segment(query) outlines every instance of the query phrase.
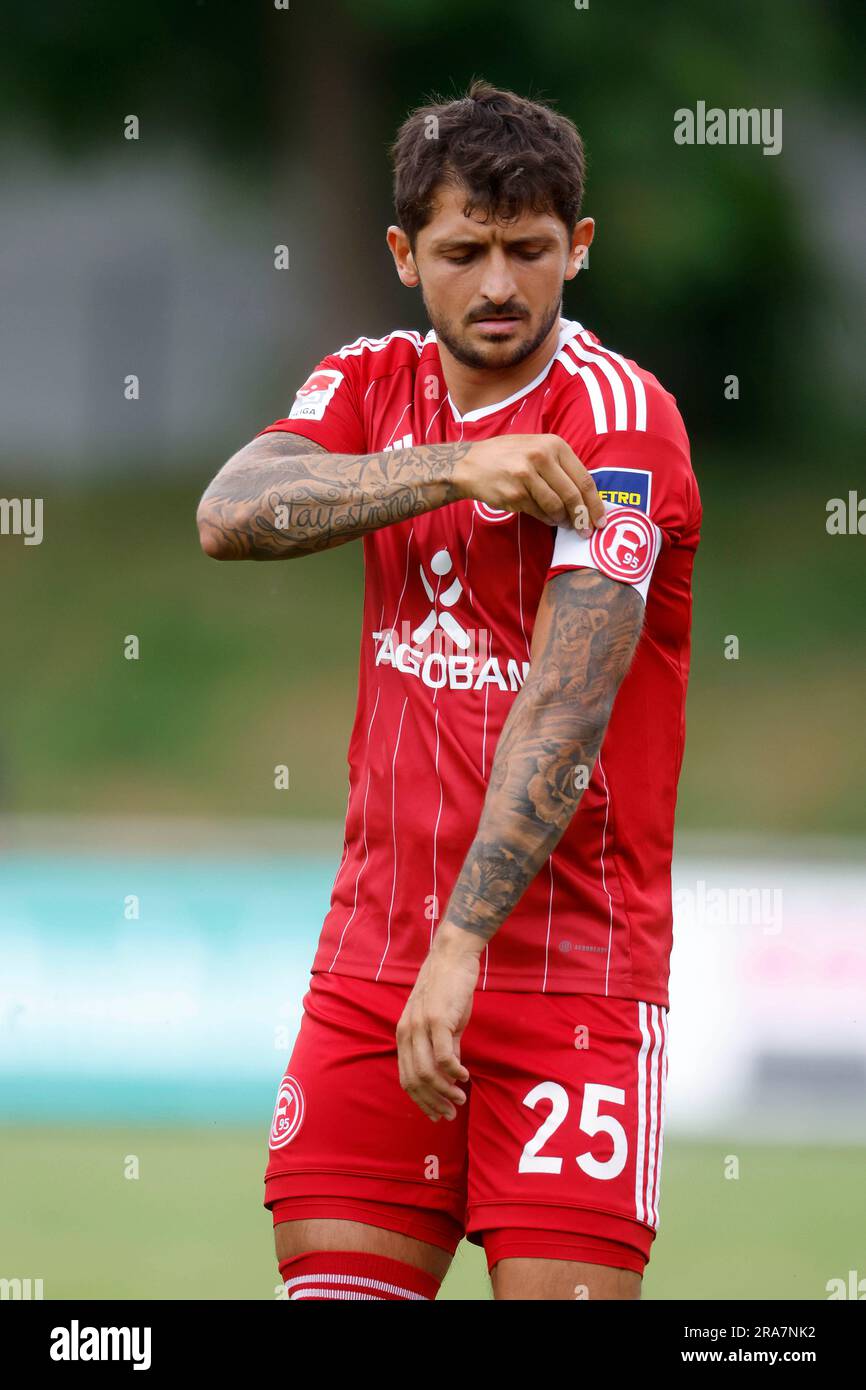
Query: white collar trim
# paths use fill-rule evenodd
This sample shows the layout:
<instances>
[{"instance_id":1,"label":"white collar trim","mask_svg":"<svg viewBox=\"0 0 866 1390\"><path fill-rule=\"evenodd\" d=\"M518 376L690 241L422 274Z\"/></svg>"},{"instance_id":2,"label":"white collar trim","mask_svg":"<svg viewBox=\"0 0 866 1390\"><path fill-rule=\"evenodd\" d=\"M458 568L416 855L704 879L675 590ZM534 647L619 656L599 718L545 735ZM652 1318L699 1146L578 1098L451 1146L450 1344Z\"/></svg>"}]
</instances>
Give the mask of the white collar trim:
<instances>
[{"instance_id":1,"label":"white collar trim","mask_svg":"<svg viewBox=\"0 0 866 1390\"><path fill-rule=\"evenodd\" d=\"M498 412L521 399L536 388L548 375L558 355L567 342L583 330L583 326L577 322L561 318L559 338L555 349L549 361L536 378L509 397L497 402L474 409L461 416L448 392L447 397L454 421L460 424L473 422ZM436 341L435 331L430 329L423 342Z\"/></svg>"}]
</instances>

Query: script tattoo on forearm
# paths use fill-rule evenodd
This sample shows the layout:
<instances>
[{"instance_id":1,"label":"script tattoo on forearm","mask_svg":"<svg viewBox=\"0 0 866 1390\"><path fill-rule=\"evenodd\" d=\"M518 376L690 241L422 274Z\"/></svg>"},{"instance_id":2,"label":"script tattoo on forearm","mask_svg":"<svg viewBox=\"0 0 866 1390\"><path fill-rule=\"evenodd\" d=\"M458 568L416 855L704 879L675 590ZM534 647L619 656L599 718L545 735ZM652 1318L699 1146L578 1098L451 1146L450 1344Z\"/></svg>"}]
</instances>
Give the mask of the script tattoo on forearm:
<instances>
[{"instance_id":1,"label":"script tattoo on forearm","mask_svg":"<svg viewBox=\"0 0 866 1390\"><path fill-rule=\"evenodd\" d=\"M590 570L566 572L554 577L545 588L536 622L541 624L539 653L534 639L532 664L525 684L511 707L497 746L479 827L448 904L444 919L488 940L504 921L558 843L574 813L597 758L617 689L631 662L641 630L644 604L634 589Z\"/></svg>"},{"instance_id":2,"label":"script tattoo on forearm","mask_svg":"<svg viewBox=\"0 0 866 1390\"><path fill-rule=\"evenodd\" d=\"M362 456L334 454L300 436L274 433L260 438L234 458L218 473L201 499L200 514L223 546L227 558L277 559L298 556L334 547L370 532L457 500L459 495L453 481L454 465L470 451L469 442L393 449Z\"/></svg>"}]
</instances>

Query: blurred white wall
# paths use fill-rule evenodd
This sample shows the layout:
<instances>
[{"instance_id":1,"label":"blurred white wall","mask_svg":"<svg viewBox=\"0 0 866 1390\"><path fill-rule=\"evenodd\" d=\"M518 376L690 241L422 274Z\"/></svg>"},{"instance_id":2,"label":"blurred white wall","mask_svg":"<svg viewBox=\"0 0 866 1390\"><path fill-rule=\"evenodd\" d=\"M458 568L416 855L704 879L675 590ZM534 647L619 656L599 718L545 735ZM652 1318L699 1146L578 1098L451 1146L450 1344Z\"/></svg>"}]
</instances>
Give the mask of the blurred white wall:
<instances>
[{"instance_id":1,"label":"blurred white wall","mask_svg":"<svg viewBox=\"0 0 866 1390\"><path fill-rule=\"evenodd\" d=\"M689 850L677 856L674 871L675 938L670 985L668 1117L671 1131L695 1135L734 1131L751 1138L794 1139L803 1143L866 1138L866 867L843 848L830 856L819 845L791 846L755 853L744 843L739 851Z\"/></svg>"},{"instance_id":2,"label":"blurred white wall","mask_svg":"<svg viewBox=\"0 0 866 1390\"><path fill-rule=\"evenodd\" d=\"M13 1118L55 1119L140 1115L192 1118L204 1111L224 1119L251 1118L278 1080L293 1044L313 954L342 848L342 827L247 826L244 841L224 827L167 822L163 831L135 823L135 835L94 822L90 848L83 819L70 822L67 850L44 846L63 837L61 823L30 818L27 842L0 858L0 1111ZM721 850L717 842L682 844L674 870L675 933L669 1023L668 1132L821 1143L866 1140L866 871L847 848L795 844L757 852L744 841ZM138 917L128 918L124 907L130 893L139 898Z\"/></svg>"}]
</instances>

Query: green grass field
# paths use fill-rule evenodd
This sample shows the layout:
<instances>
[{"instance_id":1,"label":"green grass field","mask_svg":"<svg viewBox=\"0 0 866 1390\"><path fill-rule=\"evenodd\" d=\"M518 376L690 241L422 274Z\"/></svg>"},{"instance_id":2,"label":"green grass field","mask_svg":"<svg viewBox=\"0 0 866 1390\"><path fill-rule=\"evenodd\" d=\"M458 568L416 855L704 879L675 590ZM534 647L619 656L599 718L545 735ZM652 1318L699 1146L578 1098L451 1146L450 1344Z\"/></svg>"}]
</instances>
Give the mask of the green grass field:
<instances>
[{"instance_id":1,"label":"green grass field","mask_svg":"<svg viewBox=\"0 0 866 1390\"><path fill-rule=\"evenodd\" d=\"M21 1128L0 1133L0 1277L43 1278L45 1299L272 1299L279 1285L268 1213L261 1207L263 1159L261 1133L247 1129ZM660 1229L644 1284L644 1298L825 1300L827 1279L866 1272L866 1229L861 1218L866 1156L862 1148L803 1148L677 1142L668 1137L665 1145ZM483 1252L463 1242L443 1287L442 1299L489 1299ZM739 1159L739 1179L724 1177L731 1153ZM132 1155L138 1159L138 1179L123 1177Z\"/></svg>"}]
</instances>

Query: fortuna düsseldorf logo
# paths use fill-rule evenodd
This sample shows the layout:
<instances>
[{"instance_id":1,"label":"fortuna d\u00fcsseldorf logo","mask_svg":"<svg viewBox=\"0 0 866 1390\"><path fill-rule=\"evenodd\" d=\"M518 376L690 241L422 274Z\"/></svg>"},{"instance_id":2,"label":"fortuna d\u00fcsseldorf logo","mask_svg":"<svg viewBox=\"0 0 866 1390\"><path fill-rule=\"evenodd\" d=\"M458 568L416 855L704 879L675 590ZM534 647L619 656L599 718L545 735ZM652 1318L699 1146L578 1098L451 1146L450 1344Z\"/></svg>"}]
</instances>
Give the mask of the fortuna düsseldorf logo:
<instances>
[{"instance_id":1,"label":"fortuna d\u00fcsseldorf logo","mask_svg":"<svg viewBox=\"0 0 866 1390\"><path fill-rule=\"evenodd\" d=\"M600 571L619 581L638 585L651 572L656 555L658 540L657 529L643 512L627 507L608 508L609 520L604 528L594 530L590 541L590 553L595 564Z\"/></svg>"},{"instance_id":2,"label":"fortuna d\u00fcsseldorf logo","mask_svg":"<svg viewBox=\"0 0 866 1390\"><path fill-rule=\"evenodd\" d=\"M305 1100L303 1090L299 1081L289 1075L284 1075L279 1089L273 1117L269 1140L269 1149L279 1149L289 1143L297 1134L303 1121L305 1109Z\"/></svg>"},{"instance_id":3,"label":"fortuna d\u00fcsseldorf logo","mask_svg":"<svg viewBox=\"0 0 866 1390\"><path fill-rule=\"evenodd\" d=\"M516 514L512 511L507 511L499 509L495 509L483 502L475 500L474 506L477 513L486 521L494 523L506 522Z\"/></svg>"}]
</instances>

